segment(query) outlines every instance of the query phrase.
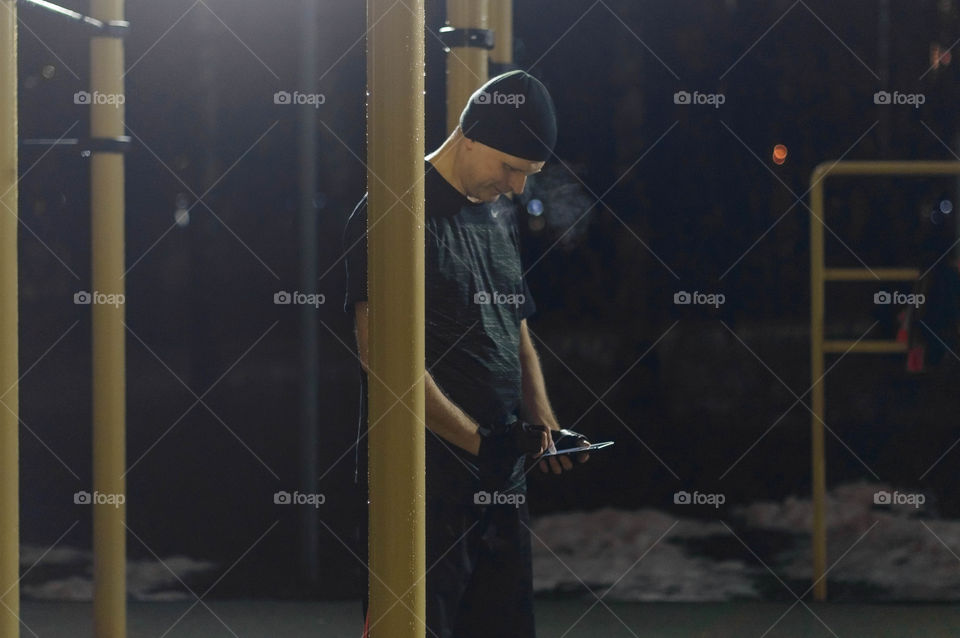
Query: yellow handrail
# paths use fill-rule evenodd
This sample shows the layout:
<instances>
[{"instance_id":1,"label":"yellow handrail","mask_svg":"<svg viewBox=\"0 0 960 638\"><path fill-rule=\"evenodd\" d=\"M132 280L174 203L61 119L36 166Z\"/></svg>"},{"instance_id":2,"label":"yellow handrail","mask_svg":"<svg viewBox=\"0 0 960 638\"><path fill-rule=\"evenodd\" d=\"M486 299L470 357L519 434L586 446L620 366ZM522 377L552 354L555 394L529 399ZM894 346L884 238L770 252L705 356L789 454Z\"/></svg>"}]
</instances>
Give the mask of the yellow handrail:
<instances>
[{"instance_id":1,"label":"yellow handrail","mask_svg":"<svg viewBox=\"0 0 960 638\"><path fill-rule=\"evenodd\" d=\"M895 341L865 340L858 343L850 340L824 340L825 281L858 281L875 280L874 272L882 281L911 280L919 276L919 271L912 268L882 268L869 270L856 268L826 268L824 261L824 182L827 177L846 176L929 176L960 175L960 161L827 161L816 166L811 175L810 199L811 213L810 225L811 285L811 359L812 401L811 435L812 441L812 488L813 508L812 527L814 599L823 602L827 596L826 569L827 555L825 505L826 479L824 436L825 392L823 379L825 353L850 352L880 354L905 352L905 345Z\"/></svg>"}]
</instances>

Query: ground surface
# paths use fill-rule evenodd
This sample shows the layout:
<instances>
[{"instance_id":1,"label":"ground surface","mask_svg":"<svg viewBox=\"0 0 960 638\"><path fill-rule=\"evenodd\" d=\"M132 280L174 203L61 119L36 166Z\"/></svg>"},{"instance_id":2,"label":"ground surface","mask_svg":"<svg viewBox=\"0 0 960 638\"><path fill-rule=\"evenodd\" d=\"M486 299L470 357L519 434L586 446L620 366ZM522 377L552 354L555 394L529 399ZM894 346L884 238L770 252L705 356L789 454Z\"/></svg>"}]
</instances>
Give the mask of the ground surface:
<instances>
[{"instance_id":1,"label":"ground surface","mask_svg":"<svg viewBox=\"0 0 960 638\"><path fill-rule=\"evenodd\" d=\"M742 638L752 636L799 638L830 636L884 638L920 636L930 638L960 635L960 608L956 605L863 605L833 604L804 606L772 603L611 603L607 609L601 602L592 607L590 601L563 601L539 599L537 603L538 635L544 638L609 638L634 636L648 638ZM130 603L128 614L128 637L210 638L233 636L244 638L359 638L359 604L344 602L306 602L234 601L211 601L207 610L201 603L189 610L191 603ZM91 607L88 603L24 602L21 616L28 628L21 628L21 635L48 638L91 638Z\"/></svg>"}]
</instances>

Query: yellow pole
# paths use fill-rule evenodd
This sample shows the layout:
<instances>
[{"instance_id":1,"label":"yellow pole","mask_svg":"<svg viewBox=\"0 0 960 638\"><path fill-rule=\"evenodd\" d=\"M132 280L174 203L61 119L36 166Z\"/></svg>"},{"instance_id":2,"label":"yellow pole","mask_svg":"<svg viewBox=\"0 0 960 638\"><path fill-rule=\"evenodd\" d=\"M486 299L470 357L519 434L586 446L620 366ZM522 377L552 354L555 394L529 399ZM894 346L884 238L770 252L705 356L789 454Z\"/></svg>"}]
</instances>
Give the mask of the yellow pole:
<instances>
[{"instance_id":1,"label":"yellow pole","mask_svg":"<svg viewBox=\"0 0 960 638\"><path fill-rule=\"evenodd\" d=\"M811 281L811 353L812 403L813 415L811 419L812 451L812 498L813 502L812 537L814 600L826 601L827 585L825 576L826 566L826 534L825 501L826 479L823 419L825 410L824 367L823 335L824 327L824 236L822 219L824 214L823 197L823 184L816 170L812 177L810 229Z\"/></svg>"},{"instance_id":2,"label":"yellow pole","mask_svg":"<svg viewBox=\"0 0 960 638\"><path fill-rule=\"evenodd\" d=\"M452 47L447 59L447 132L452 131L458 124L462 107L466 104L472 93L489 79L488 68L488 50L478 47ZM449 26L465 29L469 28L488 29L488 0L447 0L447 22Z\"/></svg>"},{"instance_id":3,"label":"yellow pole","mask_svg":"<svg viewBox=\"0 0 960 638\"><path fill-rule=\"evenodd\" d=\"M489 58L491 62L500 65L513 65L513 0L489 0L490 26L494 33L494 48L489 51Z\"/></svg>"},{"instance_id":4,"label":"yellow pole","mask_svg":"<svg viewBox=\"0 0 960 638\"><path fill-rule=\"evenodd\" d=\"M92 251L92 287L105 303L93 302L93 487L96 493L125 497L125 376L124 279L124 157L118 152L93 152L91 171ZM124 638L126 634L125 505L93 503L94 585L94 637L99 638ZM116 138L124 135L123 39L115 37L94 37L91 41L91 138ZM91 0L91 16L105 22L124 19L124 0Z\"/></svg>"},{"instance_id":5,"label":"yellow pole","mask_svg":"<svg viewBox=\"0 0 960 638\"><path fill-rule=\"evenodd\" d=\"M835 353L857 352L886 354L906 351L904 344L889 340L824 340L825 281L872 281L876 276L883 280L909 281L920 275L918 269L890 267L873 269L826 268L824 252L824 182L828 175L913 176L960 175L960 162L931 160L891 161L826 161L816 166L811 175L810 257L811 261L811 360L812 404L811 431L812 437L812 496L813 500L812 537L814 600L825 601L827 596L826 570L827 560L826 495L826 469L823 420L825 415L825 384L823 380L826 352Z\"/></svg>"},{"instance_id":6,"label":"yellow pole","mask_svg":"<svg viewBox=\"0 0 960 638\"><path fill-rule=\"evenodd\" d=\"M369 329L369 419L379 424L369 431L369 490L370 623L373 635L382 638L425 638L424 387L424 99L424 0L407 0L409 10L392 9L393 0L368 0L368 107Z\"/></svg>"},{"instance_id":7,"label":"yellow pole","mask_svg":"<svg viewBox=\"0 0 960 638\"><path fill-rule=\"evenodd\" d=\"M6 407L0 407L0 603L0 638L19 638L19 490L18 319L18 265L17 261L18 209L18 162L17 147L18 131L17 98L17 31L16 4L14 0L0 0L0 114L0 399Z\"/></svg>"}]
</instances>

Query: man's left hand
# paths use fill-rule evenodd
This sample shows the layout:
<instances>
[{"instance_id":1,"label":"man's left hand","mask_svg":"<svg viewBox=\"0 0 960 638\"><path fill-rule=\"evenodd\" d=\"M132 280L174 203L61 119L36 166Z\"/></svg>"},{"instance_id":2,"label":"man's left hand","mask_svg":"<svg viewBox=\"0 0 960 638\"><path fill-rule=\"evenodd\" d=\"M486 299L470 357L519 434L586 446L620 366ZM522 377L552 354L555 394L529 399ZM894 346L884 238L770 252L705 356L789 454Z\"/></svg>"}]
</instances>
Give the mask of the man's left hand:
<instances>
[{"instance_id":1,"label":"man's left hand","mask_svg":"<svg viewBox=\"0 0 960 638\"><path fill-rule=\"evenodd\" d=\"M583 435L569 430L548 429L548 448L559 441L563 449L589 446L590 442ZM569 455L561 455L539 460L539 464L542 474L551 471L554 475L573 469L574 464ZM589 458L589 453L585 452L576 455L577 464L585 463Z\"/></svg>"}]
</instances>

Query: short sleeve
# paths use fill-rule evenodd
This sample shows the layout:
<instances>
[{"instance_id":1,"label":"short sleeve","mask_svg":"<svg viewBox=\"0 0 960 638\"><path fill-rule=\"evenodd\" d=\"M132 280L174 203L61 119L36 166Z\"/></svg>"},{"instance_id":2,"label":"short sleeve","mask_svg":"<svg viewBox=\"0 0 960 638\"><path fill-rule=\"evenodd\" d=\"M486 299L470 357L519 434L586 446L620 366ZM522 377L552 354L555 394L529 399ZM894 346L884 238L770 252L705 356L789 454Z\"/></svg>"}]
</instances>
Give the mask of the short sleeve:
<instances>
[{"instance_id":1,"label":"short sleeve","mask_svg":"<svg viewBox=\"0 0 960 638\"><path fill-rule=\"evenodd\" d=\"M344 306L344 311L348 313L354 313L354 303L368 301L367 274L367 195L364 195L347 220L343 235L343 251L346 270L346 290Z\"/></svg>"}]
</instances>

